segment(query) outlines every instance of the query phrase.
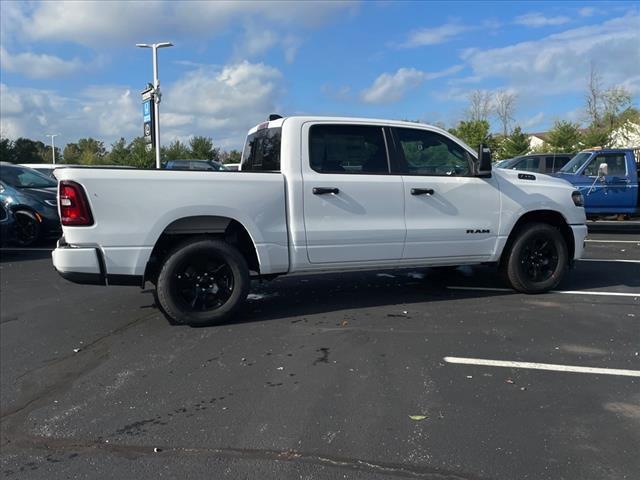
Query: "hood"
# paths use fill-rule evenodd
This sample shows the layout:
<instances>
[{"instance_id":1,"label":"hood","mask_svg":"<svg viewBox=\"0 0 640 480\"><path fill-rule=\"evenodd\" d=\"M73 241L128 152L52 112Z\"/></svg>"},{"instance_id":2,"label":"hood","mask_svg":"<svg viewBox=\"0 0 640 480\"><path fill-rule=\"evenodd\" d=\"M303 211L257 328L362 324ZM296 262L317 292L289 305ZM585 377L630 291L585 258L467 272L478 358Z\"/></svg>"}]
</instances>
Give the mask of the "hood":
<instances>
[{"instance_id":1,"label":"hood","mask_svg":"<svg viewBox=\"0 0 640 480\"><path fill-rule=\"evenodd\" d=\"M565 187L569 187L571 186L567 179L559 177L555 173L553 176L539 173L498 168L492 170L492 173L511 183L519 185L542 186Z\"/></svg>"}]
</instances>

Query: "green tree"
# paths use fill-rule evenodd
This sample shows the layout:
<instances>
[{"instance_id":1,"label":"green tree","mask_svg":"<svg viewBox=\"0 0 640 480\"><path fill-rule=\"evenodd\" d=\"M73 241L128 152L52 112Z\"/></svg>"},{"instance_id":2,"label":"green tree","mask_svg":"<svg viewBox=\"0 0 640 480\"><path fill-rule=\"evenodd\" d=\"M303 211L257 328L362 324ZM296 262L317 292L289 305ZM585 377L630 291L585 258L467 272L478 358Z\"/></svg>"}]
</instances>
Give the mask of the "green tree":
<instances>
[{"instance_id":1,"label":"green tree","mask_svg":"<svg viewBox=\"0 0 640 480\"><path fill-rule=\"evenodd\" d=\"M128 165L129 161L130 152L127 144L124 138L122 136L120 139L114 142L111 146L111 150L105 159L106 163L117 165Z\"/></svg>"},{"instance_id":2,"label":"green tree","mask_svg":"<svg viewBox=\"0 0 640 480\"><path fill-rule=\"evenodd\" d=\"M581 139L581 143L583 147L587 148L596 147L598 146L603 147L608 145L610 141L610 132L607 128L597 127L592 125L582 134Z\"/></svg>"},{"instance_id":3,"label":"green tree","mask_svg":"<svg viewBox=\"0 0 640 480\"><path fill-rule=\"evenodd\" d=\"M227 151L222 152L219 157L222 162L222 163L226 164L235 163L240 163L241 161L241 152L235 149L232 150L227 152Z\"/></svg>"},{"instance_id":4,"label":"green tree","mask_svg":"<svg viewBox=\"0 0 640 480\"><path fill-rule=\"evenodd\" d=\"M153 149L147 151L147 146L143 137L137 137L128 145L129 155L129 159L128 164L139 168L155 168L155 155Z\"/></svg>"},{"instance_id":5,"label":"green tree","mask_svg":"<svg viewBox=\"0 0 640 480\"><path fill-rule=\"evenodd\" d=\"M562 153L569 153L578 150L581 146L581 133L578 124L567 121L559 120L554 123L552 128L547 135L547 145L551 151Z\"/></svg>"},{"instance_id":6,"label":"green tree","mask_svg":"<svg viewBox=\"0 0 640 480\"><path fill-rule=\"evenodd\" d=\"M620 126L619 119L622 112L632 104L632 96L626 88L619 86L614 86L604 92L603 98L604 108L604 123L606 128L612 130L619 126Z\"/></svg>"},{"instance_id":7,"label":"green tree","mask_svg":"<svg viewBox=\"0 0 640 480\"><path fill-rule=\"evenodd\" d=\"M171 142L168 147L164 147L161 149L162 157L163 161L175 160L186 159L192 158L192 152L188 146L178 140L174 140L176 141Z\"/></svg>"},{"instance_id":8,"label":"green tree","mask_svg":"<svg viewBox=\"0 0 640 480\"><path fill-rule=\"evenodd\" d=\"M15 162L23 164L30 163L41 163L42 161L41 151L42 151L45 145L41 142L36 142L26 138L20 137L13 142L13 147Z\"/></svg>"},{"instance_id":9,"label":"green tree","mask_svg":"<svg viewBox=\"0 0 640 480\"><path fill-rule=\"evenodd\" d=\"M88 165L94 165L103 163L106 152L103 142L92 138L83 138L79 140L77 145L80 151L80 163Z\"/></svg>"},{"instance_id":10,"label":"green tree","mask_svg":"<svg viewBox=\"0 0 640 480\"><path fill-rule=\"evenodd\" d=\"M467 121L460 121L457 127L450 129L449 132L462 140L475 150L477 151L481 143L487 145L493 149L495 149L496 143L493 137L489 132L490 125L488 121L484 120L471 120Z\"/></svg>"},{"instance_id":11,"label":"green tree","mask_svg":"<svg viewBox=\"0 0 640 480\"><path fill-rule=\"evenodd\" d=\"M498 148L497 151L496 159L502 159L513 158L525 154L529 151L530 147L529 139L528 135L521 131L521 127L517 126L510 135L503 139Z\"/></svg>"},{"instance_id":12,"label":"green tree","mask_svg":"<svg viewBox=\"0 0 640 480\"><path fill-rule=\"evenodd\" d=\"M63 153L64 163L69 164L80 164L81 151L76 143L69 143L64 147Z\"/></svg>"},{"instance_id":13,"label":"green tree","mask_svg":"<svg viewBox=\"0 0 640 480\"><path fill-rule=\"evenodd\" d=\"M190 139L189 143L191 151L191 158L203 160L219 160L219 149L213 147L213 140L209 137L199 136L195 136Z\"/></svg>"},{"instance_id":14,"label":"green tree","mask_svg":"<svg viewBox=\"0 0 640 480\"><path fill-rule=\"evenodd\" d=\"M16 160L14 148L14 143L7 138L0 138L0 161L12 163L16 163Z\"/></svg>"}]
</instances>

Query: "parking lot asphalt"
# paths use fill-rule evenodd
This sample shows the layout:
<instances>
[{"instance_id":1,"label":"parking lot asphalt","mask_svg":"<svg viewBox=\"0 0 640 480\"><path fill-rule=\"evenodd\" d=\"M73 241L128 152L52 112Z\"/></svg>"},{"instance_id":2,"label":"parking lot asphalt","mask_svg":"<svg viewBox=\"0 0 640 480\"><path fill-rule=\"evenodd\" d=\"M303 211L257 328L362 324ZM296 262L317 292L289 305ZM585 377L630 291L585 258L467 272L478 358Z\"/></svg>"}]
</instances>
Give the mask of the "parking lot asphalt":
<instances>
[{"instance_id":1,"label":"parking lot asphalt","mask_svg":"<svg viewBox=\"0 0 640 480\"><path fill-rule=\"evenodd\" d=\"M451 272L421 269L283 277L268 283L255 283L247 305L234 321L221 326L201 328L171 325L155 308L151 291L128 287L98 287L69 284L52 271L49 250L0 250L0 416L0 475L5 478L131 478L330 479L413 478L436 479L638 479L640 467L640 233L590 233L584 262L580 260L555 292L530 297L507 290L491 267L464 267ZM495 367L489 361L521 362Z\"/></svg>"}]
</instances>

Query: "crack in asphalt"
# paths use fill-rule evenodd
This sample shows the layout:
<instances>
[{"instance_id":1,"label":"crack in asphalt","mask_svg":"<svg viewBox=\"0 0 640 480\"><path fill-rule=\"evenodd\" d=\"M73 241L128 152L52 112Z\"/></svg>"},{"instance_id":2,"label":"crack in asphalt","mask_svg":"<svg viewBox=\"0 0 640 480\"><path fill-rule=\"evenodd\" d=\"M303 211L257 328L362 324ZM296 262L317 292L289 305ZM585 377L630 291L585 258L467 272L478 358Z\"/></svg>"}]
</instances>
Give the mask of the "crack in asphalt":
<instances>
[{"instance_id":1,"label":"crack in asphalt","mask_svg":"<svg viewBox=\"0 0 640 480\"><path fill-rule=\"evenodd\" d=\"M15 381L22 380L34 374L40 378L58 377L51 384L42 386L29 395L30 397L11 409L0 412L0 420L3 424L2 440L0 445L4 445L9 432L18 428L20 422L20 418L15 419L16 415L22 414L22 418L26 417L35 408L46 405L46 399L55 394L59 394L71 386L77 379L96 368L108 357L108 352L101 349L107 340L147 320L157 314L157 312L151 312L127 323L94 340L83 347L81 351L54 360L45 365L21 374ZM57 367L51 375L46 375L43 371ZM6 425L9 420L14 424L10 427ZM60 369L60 365L65 366Z\"/></svg>"},{"instance_id":2,"label":"crack in asphalt","mask_svg":"<svg viewBox=\"0 0 640 480\"><path fill-rule=\"evenodd\" d=\"M157 456L187 456L210 455L250 460L267 460L279 462L307 463L322 466L344 468L351 470L407 478L414 478L428 480L484 480L480 476L463 473L458 473L432 467L365 460L361 459L322 454L309 453L292 450L252 449L241 448L167 447L92 442L83 443L61 438L56 439L33 436L24 436L21 440L14 443L13 447L29 449L44 450L50 453L57 452L111 453L133 459L148 455Z\"/></svg>"}]
</instances>

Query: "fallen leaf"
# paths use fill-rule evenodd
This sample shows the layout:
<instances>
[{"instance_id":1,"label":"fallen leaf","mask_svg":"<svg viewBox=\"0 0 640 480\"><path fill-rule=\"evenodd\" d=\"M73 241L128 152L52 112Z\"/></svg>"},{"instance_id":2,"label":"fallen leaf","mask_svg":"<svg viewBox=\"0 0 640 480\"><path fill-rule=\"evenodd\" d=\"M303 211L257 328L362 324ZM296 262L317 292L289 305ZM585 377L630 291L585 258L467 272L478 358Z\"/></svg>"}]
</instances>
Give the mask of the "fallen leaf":
<instances>
[{"instance_id":1,"label":"fallen leaf","mask_svg":"<svg viewBox=\"0 0 640 480\"><path fill-rule=\"evenodd\" d=\"M423 420L427 418L427 416L423 415L410 415L409 417L410 419L415 421L419 421Z\"/></svg>"},{"instance_id":2,"label":"fallen leaf","mask_svg":"<svg viewBox=\"0 0 640 480\"><path fill-rule=\"evenodd\" d=\"M348 321L347 320L343 320L341 323L342 328L343 327L346 327L348 325Z\"/></svg>"}]
</instances>

